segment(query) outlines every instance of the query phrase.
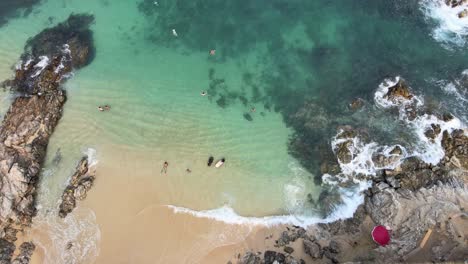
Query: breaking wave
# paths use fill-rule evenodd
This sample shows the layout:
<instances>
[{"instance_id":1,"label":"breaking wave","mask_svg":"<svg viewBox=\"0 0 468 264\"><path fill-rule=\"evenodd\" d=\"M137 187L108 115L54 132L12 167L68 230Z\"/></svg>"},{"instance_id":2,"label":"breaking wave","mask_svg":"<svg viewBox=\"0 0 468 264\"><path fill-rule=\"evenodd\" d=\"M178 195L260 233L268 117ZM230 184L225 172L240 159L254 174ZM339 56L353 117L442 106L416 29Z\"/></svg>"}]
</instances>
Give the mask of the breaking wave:
<instances>
[{"instance_id":1,"label":"breaking wave","mask_svg":"<svg viewBox=\"0 0 468 264\"><path fill-rule=\"evenodd\" d=\"M459 13L468 8L468 3L463 4L453 8L445 4L444 0L423 0L421 3L421 10L430 21L436 22L436 28L433 30L432 35L436 40L447 45L455 45L461 47L465 46L467 42L468 30L468 17L461 18L457 17Z\"/></svg>"}]
</instances>

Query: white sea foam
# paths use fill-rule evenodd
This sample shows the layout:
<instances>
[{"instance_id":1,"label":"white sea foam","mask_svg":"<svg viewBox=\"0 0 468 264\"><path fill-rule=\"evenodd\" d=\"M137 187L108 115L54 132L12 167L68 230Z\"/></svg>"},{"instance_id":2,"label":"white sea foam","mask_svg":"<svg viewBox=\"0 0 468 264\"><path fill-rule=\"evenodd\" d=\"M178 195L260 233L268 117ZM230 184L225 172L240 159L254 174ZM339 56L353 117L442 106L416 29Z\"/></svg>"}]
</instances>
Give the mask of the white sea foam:
<instances>
[{"instance_id":1,"label":"white sea foam","mask_svg":"<svg viewBox=\"0 0 468 264\"><path fill-rule=\"evenodd\" d=\"M385 97L389 90L389 88L395 85L400 81L401 77L399 75L393 79L388 78L383 81L379 86L374 95L374 100L377 106L384 108L398 107L401 108L406 105L413 104L416 106L420 106L424 104L423 99L419 97L414 95L410 100L403 98L395 98L391 100Z\"/></svg>"},{"instance_id":2,"label":"white sea foam","mask_svg":"<svg viewBox=\"0 0 468 264\"><path fill-rule=\"evenodd\" d=\"M393 169L397 167L407 155L406 149L402 145L386 146L380 146L377 142L364 143L359 136L351 138L338 138L343 131L342 129L332 141L332 150L336 152L339 144L349 141L348 150L352 155L352 160L348 163L339 162L342 173L342 176L352 176L357 174L368 175L375 175L378 170L385 169ZM388 160L387 164L384 166L380 166L374 162L372 158L378 155L384 155ZM402 151L402 155L392 154L390 153L395 147L399 147ZM326 177L330 180L329 176Z\"/></svg>"},{"instance_id":3,"label":"white sea foam","mask_svg":"<svg viewBox=\"0 0 468 264\"><path fill-rule=\"evenodd\" d=\"M88 161L89 167L92 167L97 165L98 164L97 153L96 149L92 148L87 148L83 153L88 156Z\"/></svg>"},{"instance_id":4,"label":"white sea foam","mask_svg":"<svg viewBox=\"0 0 468 264\"><path fill-rule=\"evenodd\" d=\"M36 77L40 74L41 74L44 69L48 66L50 60L49 59L47 56L41 56L39 57L40 61L35 65L34 64L34 68L38 68L38 70L30 77Z\"/></svg>"},{"instance_id":5,"label":"white sea foam","mask_svg":"<svg viewBox=\"0 0 468 264\"><path fill-rule=\"evenodd\" d=\"M217 209L207 210L198 211L182 207L173 206L173 205L166 206L171 209L176 213L183 213L192 215L196 217L205 218L229 224L244 225L251 225L272 226L284 224L290 224L305 227L309 226L316 223L326 221L318 217L310 217L290 215L267 216L263 217L246 217L238 215L232 208L226 205Z\"/></svg>"},{"instance_id":6,"label":"white sea foam","mask_svg":"<svg viewBox=\"0 0 468 264\"><path fill-rule=\"evenodd\" d=\"M419 148L415 149L413 154L417 156L427 163L435 165L443 158L445 154L444 150L442 146L442 137L443 131L451 132L456 129L461 129L465 128L464 124L457 118L455 117L451 120L446 122L440 119L433 115L424 114L426 115L419 116L414 120L409 122L413 129L419 140L418 144ZM442 132L438 134L434 140L427 138L424 134L426 130L431 128L431 124L440 126Z\"/></svg>"},{"instance_id":7,"label":"white sea foam","mask_svg":"<svg viewBox=\"0 0 468 264\"><path fill-rule=\"evenodd\" d=\"M35 218L34 227L42 231L47 230L48 240L35 240L34 242L37 246L42 248L44 252L44 263L49 264L55 264L68 263L72 264L85 263L92 263L99 254L99 245L101 234L98 226L96 222L96 216L92 210L83 208L77 208L64 219L58 217L55 211L47 214L39 215ZM71 242L71 248L68 247Z\"/></svg>"},{"instance_id":8,"label":"white sea foam","mask_svg":"<svg viewBox=\"0 0 468 264\"><path fill-rule=\"evenodd\" d=\"M423 0L421 3L421 9L425 15L431 22L436 21L437 25L432 34L435 39L440 42L445 44L452 45L463 46L466 44L468 32L468 17L463 18L459 18L458 15L463 10L468 8L468 3L454 8L446 5L443 0Z\"/></svg>"},{"instance_id":9,"label":"white sea foam","mask_svg":"<svg viewBox=\"0 0 468 264\"><path fill-rule=\"evenodd\" d=\"M467 103L468 103L468 89L462 90L464 89L458 89L458 87L463 87L463 86L468 84L468 70L464 70L461 75L461 78L452 82L439 81L443 84L441 87L442 89L446 94L453 95L457 101L461 102L462 104Z\"/></svg>"}]
</instances>

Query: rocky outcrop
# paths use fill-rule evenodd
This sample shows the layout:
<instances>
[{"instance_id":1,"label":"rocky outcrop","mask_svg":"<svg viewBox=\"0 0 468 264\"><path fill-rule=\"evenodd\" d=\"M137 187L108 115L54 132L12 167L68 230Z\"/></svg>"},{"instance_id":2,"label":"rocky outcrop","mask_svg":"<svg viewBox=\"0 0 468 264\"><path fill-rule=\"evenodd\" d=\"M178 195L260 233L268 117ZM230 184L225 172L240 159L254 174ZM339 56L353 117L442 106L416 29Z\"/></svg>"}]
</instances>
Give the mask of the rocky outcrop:
<instances>
[{"instance_id":1,"label":"rocky outcrop","mask_svg":"<svg viewBox=\"0 0 468 264\"><path fill-rule=\"evenodd\" d=\"M12 261L12 264L28 264L30 261L33 253L35 249L35 245L31 242L23 242L19 248L20 252L18 256Z\"/></svg>"},{"instance_id":2,"label":"rocky outcrop","mask_svg":"<svg viewBox=\"0 0 468 264\"><path fill-rule=\"evenodd\" d=\"M409 91L409 88L404 81L400 78L396 84L388 88L388 91L384 97L385 98L392 101L397 101L401 99L407 100L411 100L412 99L414 95Z\"/></svg>"},{"instance_id":3,"label":"rocky outcrop","mask_svg":"<svg viewBox=\"0 0 468 264\"><path fill-rule=\"evenodd\" d=\"M66 99L65 91L60 88L60 84L71 71L84 66L90 62L93 48L92 33L89 28L94 18L90 15L71 15L68 20L52 28L45 30L29 40L26 46L22 61L17 67L14 80L4 81L4 85L17 92L18 96L13 102L10 108L5 116L0 129L0 230L20 229L30 224L32 218L35 214L35 207L34 203L37 183L46 152L49 139L62 115L62 109ZM74 54L79 58L73 58Z\"/></svg>"},{"instance_id":4,"label":"rocky outcrop","mask_svg":"<svg viewBox=\"0 0 468 264\"><path fill-rule=\"evenodd\" d=\"M468 4L468 0L445 0L446 5L447 5L453 8L466 4Z\"/></svg>"},{"instance_id":5,"label":"rocky outcrop","mask_svg":"<svg viewBox=\"0 0 468 264\"><path fill-rule=\"evenodd\" d=\"M468 200L468 140L466 131L455 130L450 133L444 130L442 144L446 154L444 159L436 166L427 164L415 157L408 158L399 166L393 170L381 170L372 180L372 187L364 192L364 204L358 207L352 218L316 225L307 230L290 228L283 232L276 242L277 247L286 247L297 240L301 241L304 252L310 257L311 263L340 263L349 262L386 263L413 262L417 260L421 262L462 261L468 258L466 235L467 216ZM371 229L377 225L389 226L392 230L392 241L387 247L381 247L371 240ZM430 240L422 250L419 245L430 228L433 234ZM393 155L402 155L402 148L396 147L389 152ZM355 135L350 132L342 137L344 140ZM453 219L458 216L458 223ZM465 224L457 226L461 222Z\"/></svg>"},{"instance_id":6,"label":"rocky outcrop","mask_svg":"<svg viewBox=\"0 0 468 264\"><path fill-rule=\"evenodd\" d=\"M59 216L63 218L75 208L77 200L82 200L86 197L87 193L91 188L93 184L95 177L94 172L90 170L88 162L88 157L84 156L81 160L78 165L75 172L71 178L68 185L64 191L62 195L62 199L61 203L59 207Z\"/></svg>"},{"instance_id":7,"label":"rocky outcrop","mask_svg":"<svg viewBox=\"0 0 468 264\"><path fill-rule=\"evenodd\" d=\"M442 142L442 146L443 146L446 154L442 164L446 165L449 167L453 167L461 169L468 170L468 131L459 130L455 130L450 134L446 131L443 132Z\"/></svg>"}]
</instances>

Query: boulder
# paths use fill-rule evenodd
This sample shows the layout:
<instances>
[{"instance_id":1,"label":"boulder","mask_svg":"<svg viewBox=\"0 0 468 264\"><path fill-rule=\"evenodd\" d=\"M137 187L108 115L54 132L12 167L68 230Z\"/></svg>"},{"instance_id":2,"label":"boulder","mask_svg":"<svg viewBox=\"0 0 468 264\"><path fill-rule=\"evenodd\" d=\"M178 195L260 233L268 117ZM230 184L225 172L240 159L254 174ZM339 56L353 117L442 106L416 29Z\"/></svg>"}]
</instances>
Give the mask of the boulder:
<instances>
[{"instance_id":1,"label":"boulder","mask_svg":"<svg viewBox=\"0 0 468 264\"><path fill-rule=\"evenodd\" d=\"M318 259L322 258L323 254L320 244L319 244L314 241L306 239L304 239L303 244L306 255L307 254L313 259Z\"/></svg>"}]
</instances>

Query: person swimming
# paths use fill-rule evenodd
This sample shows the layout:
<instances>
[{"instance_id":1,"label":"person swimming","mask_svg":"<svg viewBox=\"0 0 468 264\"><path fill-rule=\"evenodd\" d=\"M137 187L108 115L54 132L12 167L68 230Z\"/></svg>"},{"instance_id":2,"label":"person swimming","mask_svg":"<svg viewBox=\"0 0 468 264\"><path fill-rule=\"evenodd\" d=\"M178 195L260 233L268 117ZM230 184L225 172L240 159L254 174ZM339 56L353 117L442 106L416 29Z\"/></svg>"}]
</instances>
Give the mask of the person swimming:
<instances>
[{"instance_id":1,"label":"person swimming","mask_svg":"<svg viewBox=\"0 0 468 264\"><path fill-rule=\"evenodd\" d=\"M208 161L207 165L210 166L211 166L214 160L214 157L212 156L210 156L208 160Z\"/></svg>"},{"instance_id":2,"label":"person swimming","mask_svg":"<svg viewBox=\"0 0 468 264\"><path fill-rule=\"evenodd\" d=\"M178 35L175 29L172 29L172 32L173 36L178 37Z\"/></svg>"},{"instance_id":3,"label":"person swimming","mask_svg":"<svg viewBox=\"0 0 468 264\"><path fill-rule=\"evenodd\" d=\"M111 107L109 105L105 105L104 108L104 110L108 111L108 109L109 111Z\"/></svg>"},{"instance_id":4,"label":"person swimming","mask_svg":"<svg viewBox=\"0 0 468 264\"><path fill-rule=\"evenodd\" d=\"M214 56L216 54L216 50L215 49L211 49L213 50L210 50L209 54L212 56Z\"/></svg>"},{"instance_id":5,"label":"person swimming","mask_svg":"<svg viewBox=\"0 0 468 264\"><path fill-rule=\"evenodd\" d=\"M207 94L207 92L206 91L202 91L201 94L202 96L206 96Z\"/></svg>"},{"instance_id":6,"label":"person swimming","mask_svg":"<svg viewBox=\"0 0 468 264\"><path fill-rule=\"evenodd\" d=\"M102 106L98 106L98 110L102 112L103 110L104 112L104 108Z\"/></svg>"},{"instance_id":7,"label":"person swimming","mask_svg":"<svg viewBox=\"0 0 468 264\"><path fill-rule=\"evenodd\" d=\"M168 166L169 165L167 161L165 161L163 165L163 167L161 171L161 173L165 172L163 173L167 174L167 170Z\"/></svg>"}]
</instances>

